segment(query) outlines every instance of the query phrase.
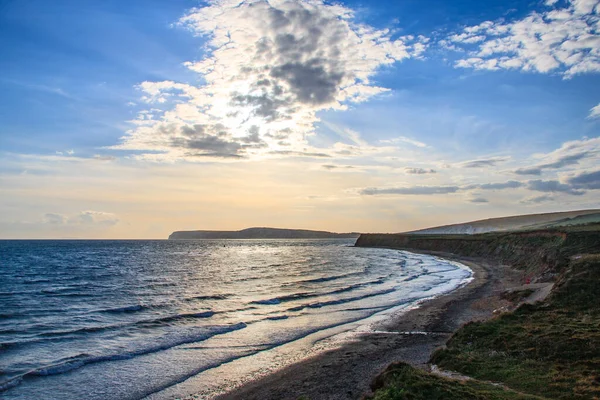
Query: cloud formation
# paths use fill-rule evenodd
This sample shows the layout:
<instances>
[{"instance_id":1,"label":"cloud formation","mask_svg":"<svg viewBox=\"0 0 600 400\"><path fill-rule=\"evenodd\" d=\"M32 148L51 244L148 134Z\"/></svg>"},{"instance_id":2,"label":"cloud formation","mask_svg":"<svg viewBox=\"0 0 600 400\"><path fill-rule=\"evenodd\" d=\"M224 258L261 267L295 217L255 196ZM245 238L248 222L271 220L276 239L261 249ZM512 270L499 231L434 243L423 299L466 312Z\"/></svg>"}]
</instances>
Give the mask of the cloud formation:
<instances>
[{"instance_id":1,"label":"cloud formation","mask_svg":"<svg viewBox=\"0 0 600 400\"><path fill-rule=\"evenodd\" d=\"M556 199L553 196L549 195L542 195L540 196L534 196L526 198L520 201L520 203L525 204L536 204L553 201Z\"/></svg>"},{"instance_id":2,"label":"cloud formation","mask_svg":"<svg viewBox=\"0 0 600 400\"><path fill-rule=\"evenodd\" d=\"M43 218L42 223L55 226L68 225L76 225L99 226L109 227L117 224L119 220L115 214L97 211L88 210L86 211L82 211L77 214L69 216L53 213L46 213Z\"/></svg>"},{"instance_id":3,"label":"cloud formation","mask_svg":"<svg viewBox=\"0 0 600 400\"><path fill-rule=\"evenodd\" d=\"M483 159L472 160L463 162L457 165L458 167L465 168L479 168L494 167L503 162L508 161L511 157L505 157L500 156L496 157L491 157Z\"/></svg>"},{"instance_id":4,"label":"cloud formation","mask_svg":"<svg viewBox=\"0 0 600 400\"><path fill-rule=\"evenodd\" d=\"M513 172L519 175L540 175L546 170L554 170L573 165L577 165L584 160L597 160L600 153L600 138L585 139L570 141L563 143L561 147L550 153L541 155L542 162L533 166L520 168Z\"/></svg>"},{"instance_id":5,"label":"cloud formation","mask_svg":"<svg viewBox=\"0 0 600 400\"><path fill-rule=\"evenodd\" d=\"M524 186L524 183L517 181L512 180L512 181L503 182L499 183L493 183L479 184L467 186L467 188L471 189L494 190L499 190L511 188L519 188Z\"/></svg>"},{"instance_id":6,"label":"cloud formation","mask_svg":"<svg viewBox=\"0 0 600 400\"><path fill-rule=\"evenodd\" d=\"M307 147L306 136L313 133L318 111L330 109L344 110L349 103L362 102L389 89L374 85L369 79L382 67L412 57L420 57L427 45L428 38L411 36L395 37L388 29L380 30L355 22L352 9L318 0L261 1L257 0L222 0L211 2L207 6L193 9L179 21L179 25L206 39L206 51L203 60L184 63L189 69L199 74L204 84L198 86L170 81L141 83L139 87L144 94L141 100L167 110L150 110L140 114L134 122L136 128L129 131L118 148L154 152L153 158L160 158L161 154L168 158L208 157L227 158L296 154L299 147Z\"/></svg>"},{"instance_id":7,"label":"cloud formation","mask_svg":"<svg viewBox=\"0 0 600 400\"><path fill-rule=\"evenodd\" d=\"M444 194L455 193L462 189L458 186L414 186L410 187L384 188L366 188L361 190L359 194L366 195L383 195L387 194L404 195L425 195Z\"/></svg>"},{"instance_id":8,"label":"cloud formation","mask_svg":"<svg viewBox=\"0 0 600 400\"><path fill-rule=\"evenodd\" d=\"M593 190L600 189L600 170L587 173L582 173L570 177L564 182L557 180L530 180L525 182L513 181L480 184L435 186L415 186L384 188L365 188L358 192L363 195L429 195L448 194L460 192L467 192L475 190L495 190L517 189L522 188L534 191L549 193L562 193L575 196L580 196L585 194L587 190ZM525 201L529 203L549 200L550 196L539 196L533 199L529 199Z\"/></svg>"},{"instance_id":9,"label":"cloud formation","mask_svg":"<svg viewBox=\"0 0 600 400\"><path fill-rule=\"evenodd\" d=\"M569 178L567 181L572 187L579 189L600 189L600 169L592 172L584 172Z\"/></svg>"},{"instance_id":10,"label":"cloud formation","mask_svg":"<svg viewBox=\"0 0 600 400\"><path fill-rule=\"evenodd\" d=\"M441 186L413 186L389 188L367 188L360 190L360 194L365 195L379 195L386 194L409 195L424 195L447 194L478 189L485 190L501 190L511 188L517 188L525 186L525 183L514 181L507 181L507 182L466 185L462 186L453 185Z\"/></svg>"},{"instance_id":11,"label":"cloud formation","mask_svg":"<svg viewBox=\"0 0 600 400\"><path fill-rule=\"evenodd\" d=\"M408 168L408 167L404 169L405 173L410 174L422 175L425 174L433 174L437 173L437 171L433 169L415 168Z\"/></svg>"},{"instance_id":12,"label":"cloud formation","mask_svg":"<svg viewBox=\"0 0 600 400\"><path fill-rule=\"evenodd\" d=\"M513 22L495 21L486 21L478 25L465 27L462 32L453 35L444 40L445 48L451 42L468 51L468 56L459 60L456 67L489 70L512 69L545 73L561 73L566 79L578 74L600 72L600 8L598 0L569 0L567 6L556 8L556 1L547 1L546 6L553 8L542 12L533 12L524 18Z\"/></svg>"},{"instance_id":13,"label":"cloud formation","mask_svg":"<svg viewBox=\"0 0 600 400\"><path fill-rule=\"evenodd\" d=\"M565 193L573 195L583 195L585 192L574 188L568 184L562 183L556 180L530 180L527 185L528 189L535 191L555 193Z\"/></svg>"},{"instance_id":14,"label":"cloud formation","mask_svg":"<svg viewBox=\"0 0 600 400\"><path fill-rule=\"evenodd\" d=\"M599 104L595 106L591 109L589 114L588 119L591 119L600 118L600 102Z\"/></svg>"}]
</instances>

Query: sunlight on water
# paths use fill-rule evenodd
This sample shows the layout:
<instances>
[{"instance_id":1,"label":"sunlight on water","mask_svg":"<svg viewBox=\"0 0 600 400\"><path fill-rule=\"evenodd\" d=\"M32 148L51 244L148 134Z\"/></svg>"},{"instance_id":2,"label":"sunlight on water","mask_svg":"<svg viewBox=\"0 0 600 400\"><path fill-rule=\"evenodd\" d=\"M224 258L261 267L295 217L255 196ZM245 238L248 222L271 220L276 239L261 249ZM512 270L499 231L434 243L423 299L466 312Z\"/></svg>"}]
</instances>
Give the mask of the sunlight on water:
<instances>
[{"instance_id":1,"label":"sunlight on water","mask_svg":"<svg viewBox=\"0 0 600 400\"><path fill-rule=\"evenodd\" d=\"M7 399L72 399L139 398L166 388L225 362L256 354L315 332L366 318L378 312L454 289L470 276L470 271L461 265L432 257L385 249L353 248L353 240L266 240L206 241L0 241L0 300L3 306L0 315L0 396Z\"/></svg>"}]
</instances>

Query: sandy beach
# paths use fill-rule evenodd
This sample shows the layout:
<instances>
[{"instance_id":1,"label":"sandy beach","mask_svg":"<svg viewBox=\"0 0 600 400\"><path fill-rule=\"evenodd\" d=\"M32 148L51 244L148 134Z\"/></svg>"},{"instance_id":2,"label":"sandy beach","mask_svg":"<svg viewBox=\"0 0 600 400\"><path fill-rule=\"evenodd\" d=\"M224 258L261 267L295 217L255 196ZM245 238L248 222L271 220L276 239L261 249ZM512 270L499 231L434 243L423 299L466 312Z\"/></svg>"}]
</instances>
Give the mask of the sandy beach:
<instances>
[{"instance_id":1,"label":"sandy beach","mask_svg":"<svg viewBox=\"0 0 600 400\"><path fill-rule=\"evenodd\" d=\"M374 378L391 363L401 361L426 369L431 353L437 348L444 345L453 332L466 322L488 318L496 312L509 308L512 304L500 296L505 290L522 285L522 274L506 266L500 265L481 259L459 258L449 254L429 253L463 263L473 270L474 278L470 283L448 294L424 302L420 307L398 315L378 324L372 332L362 334L354 341L332 350L324 352L244 385L228 393L218 396L218 400L245 399L297 399L303 396L309 399L359 399L370 393L370 385Z\"/></svg>"}]
</instances>

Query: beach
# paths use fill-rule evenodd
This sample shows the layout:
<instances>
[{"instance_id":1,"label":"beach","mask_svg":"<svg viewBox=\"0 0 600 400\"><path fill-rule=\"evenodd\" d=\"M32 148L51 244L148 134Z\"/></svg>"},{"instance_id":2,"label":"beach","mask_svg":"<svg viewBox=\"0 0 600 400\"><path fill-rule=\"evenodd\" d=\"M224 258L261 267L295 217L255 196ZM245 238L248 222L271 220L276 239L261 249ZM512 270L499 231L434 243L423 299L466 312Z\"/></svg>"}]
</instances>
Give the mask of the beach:
<instances>
[{"instance_id":1,"label":"beach","mask_svg":"<svg viewBox=\"0 0 600 400\"><path fill-rule=\"evenodd\" d=\"M447 253L427 253L462 263L470 267L474 273L474 279L467 284L447 294L423 302L419 307L380 322L369 332L362 333L354 340L337 348L321 353L253 381L247 382L234 390L216 397L220 400L247 399L360 399L371 392L370 384L390 363L402 361L424 369L429 369L428 361L432 352L445 343L456 329L470 321L487 319L496 312L508 310L512 304L501 296L506 290L522 284L522 273L506 266L476 258L459 258ZM200 398L192 395L189 399Z\"/></svg>"}]
</instances>

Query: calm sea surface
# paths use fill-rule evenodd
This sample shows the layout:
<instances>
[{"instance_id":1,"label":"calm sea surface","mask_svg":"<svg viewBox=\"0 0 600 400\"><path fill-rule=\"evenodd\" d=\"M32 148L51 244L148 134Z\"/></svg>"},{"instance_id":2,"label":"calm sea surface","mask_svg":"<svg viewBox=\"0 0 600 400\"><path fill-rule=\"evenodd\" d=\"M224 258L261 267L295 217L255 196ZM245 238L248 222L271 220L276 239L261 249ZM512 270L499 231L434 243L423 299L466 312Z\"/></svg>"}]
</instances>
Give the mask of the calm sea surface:
<instances>
[{"instance_id":1,"label":"calm sea surface","mask_svg":"<svg viewBox=\"0 0 600 400\"><path fill-rule=\"evenodd\" d=\"M465 266L434 257L393 250L352 247L354 240L199 240L195 241L0 241L0 399L138 399L156 393L194 376L230 361L269 350L324 329L364 319L376 313L452 290L467 280L472 273Z\"/></svg>"}]
</instances>

